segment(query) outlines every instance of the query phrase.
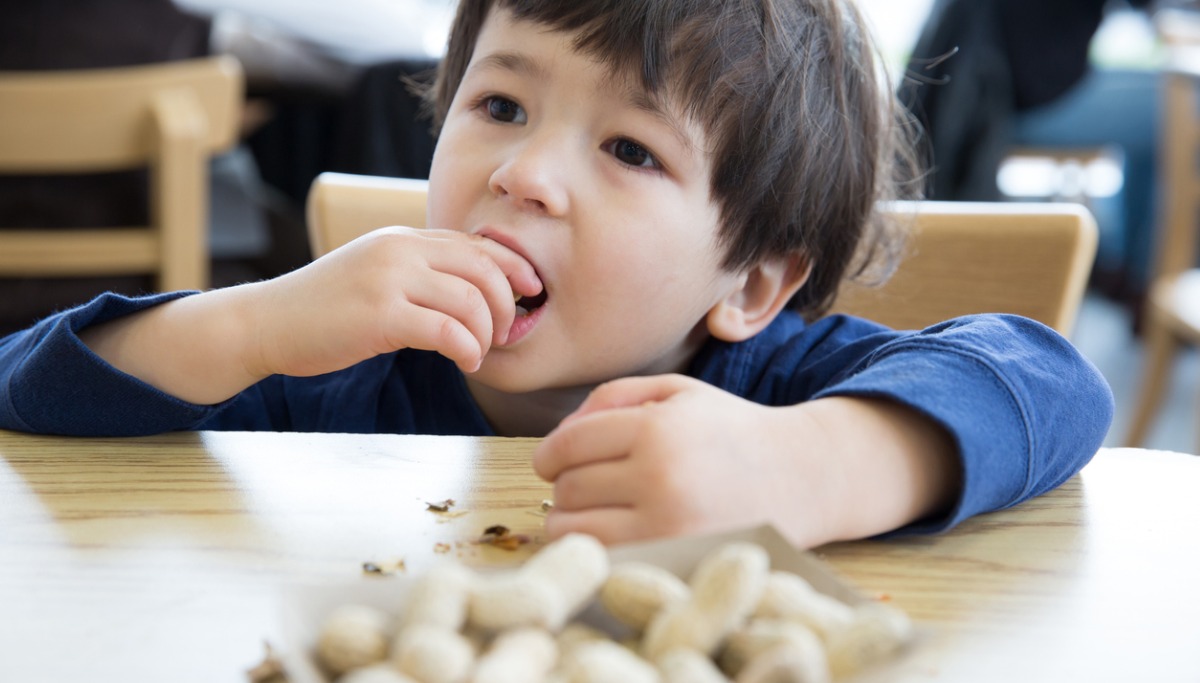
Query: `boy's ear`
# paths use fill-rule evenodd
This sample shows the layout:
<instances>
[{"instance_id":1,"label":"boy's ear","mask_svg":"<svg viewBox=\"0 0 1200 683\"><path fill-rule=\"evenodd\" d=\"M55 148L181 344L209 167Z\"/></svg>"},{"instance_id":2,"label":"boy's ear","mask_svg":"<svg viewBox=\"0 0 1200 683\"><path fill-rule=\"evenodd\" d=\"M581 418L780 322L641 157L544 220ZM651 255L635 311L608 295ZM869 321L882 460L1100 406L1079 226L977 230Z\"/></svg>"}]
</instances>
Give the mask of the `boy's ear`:
<instances>
[{"instance_id":1,"label":"boy's ear","mask_svg":"<svg viewBox=\"0 0 1200 683\"><path fill-rule=\"evenodd\" d=\"M805 284L811 272L811 264L804 256L795 254L764 261L745 272L740 285L710 309L706 317L706 322L709 332L715 337L726 342L740 342L752 337L767 326L783 309L796 292Z\"/></svg>"}]
</instances>

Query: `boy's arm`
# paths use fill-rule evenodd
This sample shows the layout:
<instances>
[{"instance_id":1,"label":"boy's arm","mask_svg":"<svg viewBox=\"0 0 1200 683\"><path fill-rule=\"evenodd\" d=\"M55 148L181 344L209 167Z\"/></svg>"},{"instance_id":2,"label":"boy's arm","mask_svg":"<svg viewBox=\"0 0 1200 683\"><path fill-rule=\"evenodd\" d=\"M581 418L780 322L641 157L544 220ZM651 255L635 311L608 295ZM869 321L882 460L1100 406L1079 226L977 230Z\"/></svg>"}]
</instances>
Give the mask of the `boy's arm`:
<instances>
[{"instance_id":1,"label":"boy's arm","mask_svg":"<svg viewBox=\"0 0 1200 683\"><path fill-rule=\"evenodd\" d=\"M828 527L816 530L813 536L799 541L806 547L830 541L857 539L885 533L923 519L946 515L958 498L962 485L962 466L956 444L944 427L922 414L890 400L843 397L832 397L808 402L784 409L770 421L777 431L776 442L794 444L798 435L820 430L826 439L825 454L838 454L836 473L826 494L830 515ZM784 523L793 516L785 513ZM807 421L812 428L801 427Z\"/></svg>"},{"instance_id":2,"label":"boy's arm","mask_svg":"<svg viewBox=\"0 0 1200 683\"><path fill-rule=\"evenodd\" d=\"M542 288L532 267L523 258L491 240L446 231L391 228L374 232L299 270L272 281L198 294L178 293L135 299L105 294L87 305L49 318L31 328L0 339L0 428L73 435L127 435L193 428L214 416L211 404L223 401L268 374L315 375L343 368L369 357L407 346L433 349L471 370L491 344L506 335L514 314L513 291L533 296Z\"/></svg>"},{"instance_id":3,"label":"boy's arm","mask_svg":"<svg viewBox=\"0 0 1200 683\"><path fill-rule=\"evenodd\" d=\"M194 404L214 404L228 399L260 380L274 374L309 376L336 371L377 355L408 347L439 351L468 371L475 369L492 343L502 342L515 314L511 292L540 289L531 266L516 254L494 242L453 232L388 229L372 233L301 269L275 279L186 297L82 331L79 338L105 361L171 395Z\"/></svg>"},{"instance_id":4,"label":"boy's arm","mask_svg":"<svg viewBox=\"0 0 1200 683\"><path fill-rule=\"evenodd\" d=\"M1008 506L1055 487L1085 464L1103 440L1112 416L1112 396L1100 374L1055 332L1028 320L987 316L956 321L918 334L854 332L847 339L827 326L817 331L818 345L800 353L795 376L772 370L762 387L744 389L759 400L790 397L791 406L765 407L692 379L677 377L632 378L603 386L541 446L534 458L539 473L555 482L556 507L547 524L552 533L594 528L610 540L726 528L772 521L792 540L805 546L895 530L939 531L977 513ZM788 355L773 346L772 359Z\"/></svg>"},{"instance_id":5,"label":"boy's arm","mask_svg":"<svg viewBox=\"0 0 1200 683\"><path fill-rule=\"evenodd\" d=\"M81 342L117 369L185 402L200 405L213 405L228 399L266 376L247 363L255 339L254 290L258 285L250 284L181 298L81 330L78 335Z\"/></svg>"},{"instance_id":6,"label":"boy's arm","mask_svg":"<svg viewBox=\"0 0 1200 683\"><path fill-rule=\"evenodd\" d=\"M133 298L111 293L102 295L87 304L49 316L30 328L0 339L0 428L36 433L119 436L149 434L172 430L193 428L217 413L216 407L192 405L165 394L105 363L80 342L77 331L188 295L180 292Z\"/></svg>"}]
</instances>

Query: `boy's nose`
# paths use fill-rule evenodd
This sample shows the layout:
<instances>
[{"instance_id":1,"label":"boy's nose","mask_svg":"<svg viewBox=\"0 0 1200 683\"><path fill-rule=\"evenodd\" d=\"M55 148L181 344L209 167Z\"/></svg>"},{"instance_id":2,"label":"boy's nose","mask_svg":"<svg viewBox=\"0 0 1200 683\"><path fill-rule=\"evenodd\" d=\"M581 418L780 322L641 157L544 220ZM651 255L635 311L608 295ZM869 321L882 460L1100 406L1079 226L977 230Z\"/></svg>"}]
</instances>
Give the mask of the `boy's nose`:
<instances>
[{"instance_id":1,"label":"boy's nose","mask_svg":"<svg viewBox=\"0 0 1200 683\"><path fill-rule=\"evenodd\" d=\"M563 216L567 210L569 201L567 174L564 162L567 155L561 143L531 139L496 169L489 180L489 187L494 195L514 203L518 208L549 216Z\"/></svg>"}]
</instances>

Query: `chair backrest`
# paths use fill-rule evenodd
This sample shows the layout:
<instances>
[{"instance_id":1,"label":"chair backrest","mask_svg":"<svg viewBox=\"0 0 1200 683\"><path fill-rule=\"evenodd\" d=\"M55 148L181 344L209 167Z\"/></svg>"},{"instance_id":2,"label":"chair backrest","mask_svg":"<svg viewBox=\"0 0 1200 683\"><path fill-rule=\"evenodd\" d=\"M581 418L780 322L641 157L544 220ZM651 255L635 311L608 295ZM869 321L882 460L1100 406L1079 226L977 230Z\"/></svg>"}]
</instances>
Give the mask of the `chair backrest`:
<instances>
[{"instance_id":1,"label":"chair backrest","mask_svg":"<svg viewBox=\"0 0 1200 683\"><path fill-rule=\"evenodd\" d=\"M326 172L319 175L312 183L307 201L307 225L310 247L314 257L319 257L369 231L383 226L400 225L418 228L426 228L426 200L428 180L396 178Z\"/></svg>"},{"instance_id":2,"label":"chair backrest","mask_svg":"<svg viewBox=\"0 0 1200 683\"><path fill-rule=\"evenodd\" d=\"M209 158L216 152L229 148L236 141L243 98L243 78L239 63L231 57L215 57L142 66L72 71L0 72L0 174L42 174L94 172L148 167L151 190L151 225L116 229L40 230L33 227L0 231L0 274L23 276L96 275L124 273L158 273L160 289L204 288L208 281L207 211Z\"/></svg>"},{"instance_id":3,"label":"chair backrest","mask_svg":"<svg viewBox=\"0 0 1200 683\"><path fill-rule=\"evenodd\" d=\"M833 310L872 319L897 329L921 328L959 315L990 312L1019 314L1036 320L1069 335L1081 301L1097 245L1097 228L1089 212L1079 205L1060 203L1026 203L896 202L887 206L900 220L912 220L912 234L907 254L892 277L880 286L868 287L846 283ZM314 256L319 256L372 229L395 224L424 227L426 181L324 173L315 180L308 199L309 235Z\"/></svg>"},{"instance_id":4,"label":"chair backrest","mask_svg":"<svg viewBox=\"0 0 1200 683\"><path fill-rule=\"evenodd\" d=\"M849 283L845 284L833 309L875 320L897 329L918 329L957 316L976 313L1011 313L1034 319L1066 335L1070 334L1082 300L1097 248L1098 232L1092 215L1081 205L1066 203L1017 203L929 202L915 205L898 201L891 208L902 221L911 218L914 227L907 254L894 274L882 286L870 287Z\"/></svg>"},{"instance_id":5,"label":"chair backrest","mask_svg":"<svg viewBox=\"0 0 1200 683\"><path fill-rule=\"evenodd\" d=\"M1152 279L1169 278L1195 267L1197 250L1200 245L1200 226L1197 213L1200 208L1200 176L1196 156L1200 141L1200 43L1173 47L1169 52L1168 62L1164 68L1162 127L1160 134L1160 159L1163 190L1163 215L1155 246L1155 260L1152 266Z\"/></svg>"}]
</instances>

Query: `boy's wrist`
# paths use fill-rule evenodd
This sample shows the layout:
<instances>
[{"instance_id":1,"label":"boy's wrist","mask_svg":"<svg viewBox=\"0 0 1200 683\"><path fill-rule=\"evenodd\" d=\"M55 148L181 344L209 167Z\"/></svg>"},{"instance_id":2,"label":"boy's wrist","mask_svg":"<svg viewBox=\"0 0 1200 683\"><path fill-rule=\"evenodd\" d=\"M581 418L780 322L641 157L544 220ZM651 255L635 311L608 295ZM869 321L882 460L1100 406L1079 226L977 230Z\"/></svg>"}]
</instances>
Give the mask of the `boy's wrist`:
<instances>
[{"instance_id":1,"label":"boy's wrist","mask_svg":"<svg viewBox=\"0 0 1200 683\"><path fill-rule=\"evenodd\" d=\"M847 397L832 397L803 403L786 410L794 412L790 419L806 419L803 447L810 450L809 456L821 462L815 471L824 473L813 494L821 498L812 508L820 510L821 542L862 538L888 532L950 507L961 485L961 468L952 437L933 420L905 406L886 399Z\"/></svg>"},{"instance_id":2,"label":"boy's wrist","mask_svg":"<svg viewBox=\"0 0 1200 683\"><path fill-rule=\"evenodd\" d=\"M259 346L262 329L268 324L256 303L258 283L210 291L175 302L173 310L163 310L157 337L162 344L173 344L184 359L182 363L159 363L155 366L164 373L163 379L170 382L170 393L190 402L200 404L214 404L228 399L270 374L260 362Z\"/></svg>"},{"instance_id":3,"label":"boy's wrist","mask_svg":"<svg viewBox=\"0 0 1200 683\"><path fill-rule=\"evenodd\" d=\"M281 328L276 316L280 313L280 306L272 304L270 281L244 284L225 291L230 297L228 304L228 314L223 322L237 360L251 384L281 372L277 362L272 361L279 346L274 331Z\"/></svg>"},{"instance_id":4,"label":"boy's wrist","mask_svg":"<svg viewBox=\"0 0 1200 683\"><path fill-rule=\"evenodd\" d=\"M846 484L844 468L837 452L839 446L830 425L822 417L822 409L812 401L798 404L766 409L767 420L761 427L777 464L772 475L765 481L767 506L771 513L771 520L789 540L800 547L815 547L825 543L846 538L845 524L842 518L843 506L847 505L851 492Z\"/></svg>"}]
</instances>

